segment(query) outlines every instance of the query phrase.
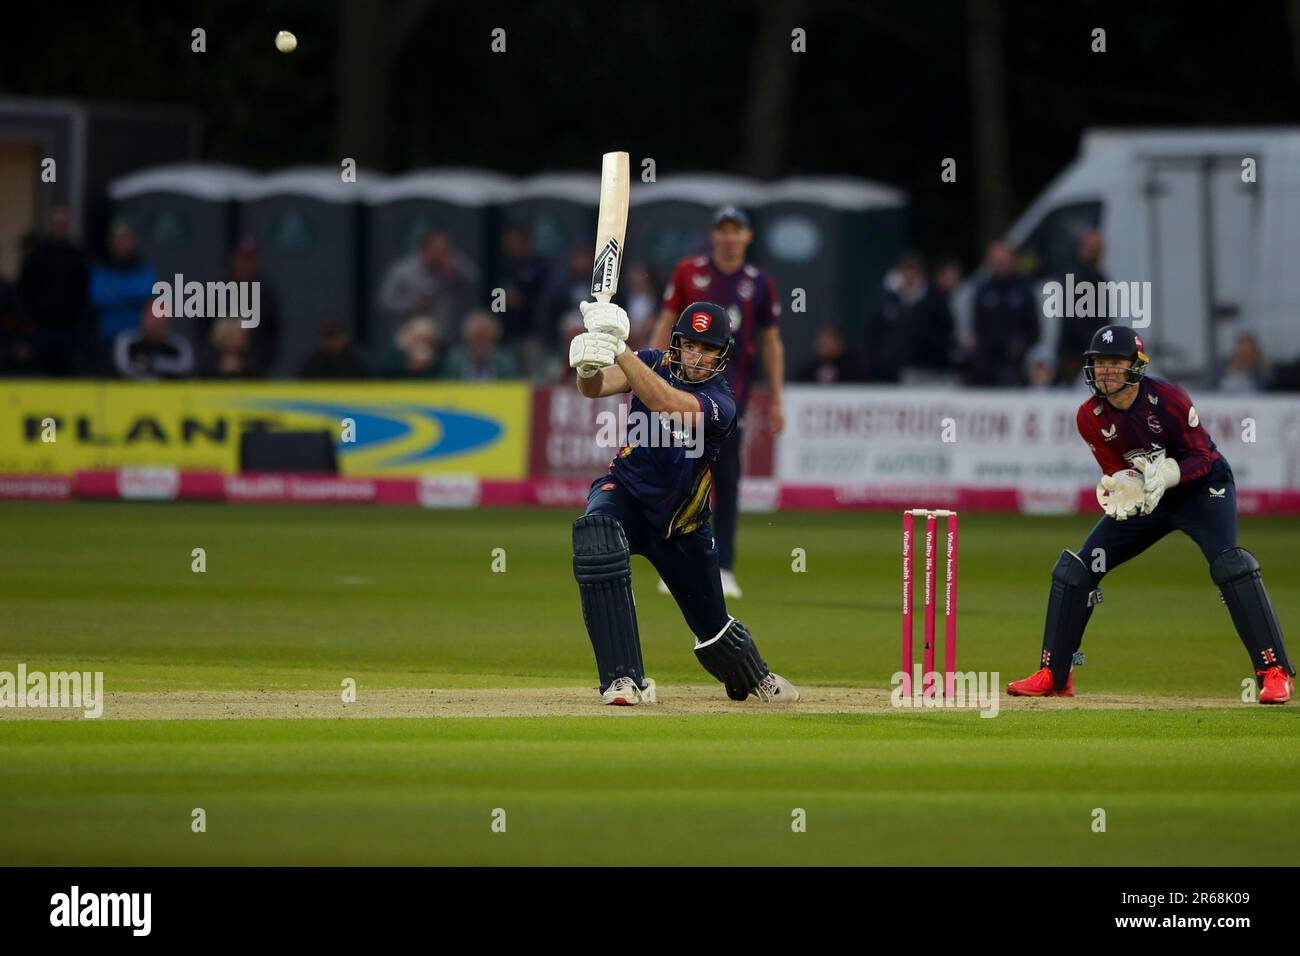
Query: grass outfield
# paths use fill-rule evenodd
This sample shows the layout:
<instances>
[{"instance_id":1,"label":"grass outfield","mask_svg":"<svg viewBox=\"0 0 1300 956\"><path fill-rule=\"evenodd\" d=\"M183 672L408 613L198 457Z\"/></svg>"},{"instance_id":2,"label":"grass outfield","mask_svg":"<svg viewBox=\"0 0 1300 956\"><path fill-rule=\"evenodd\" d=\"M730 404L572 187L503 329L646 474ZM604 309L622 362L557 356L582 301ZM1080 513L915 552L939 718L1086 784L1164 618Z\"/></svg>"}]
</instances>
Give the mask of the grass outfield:
<instances>
[{"instance_id":1,"label":"grass outfield","mask_svg":"<svg viewBox=\"0 0 1300 956\"><path fill-rule=\"evenodd\" d=\"M1285 864L1296 856L1300 835L1275 825L1300 811L1297 710L1240 704L1248 663L1194 544L1174 536L1109 577L1076 676L1080 699L1004 708L995 720L967 712L784 713L608 714L592 700L593 716L250 720L19 720L0 710L0 859L15 863L605 863L614 844L646 863L892 863ZM571 688L595 682L569 565L569 514L561 510L453 512L388 509L67 503L0 505L0 670L103 670L111 714L115 694L338 692L341 679L355 678L359 695L405 688ZM898 666L899 525L896 515L745 515L739 576L748 596L731 608L750 626L772 666L805 687L859 688L878 695ZM1035 666L1049 572L1062 547L1078 547L1087 519L962 516L959 667L1014 679ZM675 685L708 685L674 605L655 594L648 566L636 558L635 575L647 667L667 700ZM1284 625L1300 619L1300 575L1292 557L1300 521L1243 520L1241 542L1259 556ZM1138 696L1159 709L1087 709L1088 693ZM190 833L191 809L208 812L207 834ZM807 833L791 833L792 809L807 810ZM791 549L806 549L807 573L791 572ZM191 572L191 550L206 549L207 573ZM506 810L507 833L491 833L491 811ZM1094 807L1107 811L1106 833L1091 832ZM492 573L493 548L505 548L506 573Z\"/></svg>"}]
</instances>

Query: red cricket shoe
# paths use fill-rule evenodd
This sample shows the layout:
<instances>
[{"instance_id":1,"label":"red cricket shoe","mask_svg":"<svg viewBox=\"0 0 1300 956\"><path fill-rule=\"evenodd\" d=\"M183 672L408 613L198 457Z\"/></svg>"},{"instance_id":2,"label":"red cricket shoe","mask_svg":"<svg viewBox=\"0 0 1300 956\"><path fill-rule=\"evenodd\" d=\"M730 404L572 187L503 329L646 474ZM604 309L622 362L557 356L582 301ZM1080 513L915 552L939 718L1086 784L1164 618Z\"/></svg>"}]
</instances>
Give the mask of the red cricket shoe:
<instances>
[{"instance_id":1,"label":"red cricket shoe","mask_svg":"<svg viewBox=\"0 0 1300 956\"><path fill-rule=\"evenodd\" d=\"M1257 701L1262 704L1282 704L1288 702L1294 689L1294 684L1288 672L1282 666L1273 666L1262 672L1257 672L1257 677L1263 686Z\"/></svg>"},{"instance_id":2,"label":"red cricket shoe","mask_svg":"<svg viewBox=\"0 0 1300 956\"><path fill-rule=\"evenodd\" d=\"M1065 688L1059 691L1055 690L1052 674L1050 668L1044 667L1025 679L1009 683L1007 687L1007 693L1013 696L1044 697L1056 696L1067 697L1074 697L1072 671L1068 676Z\"/></svg>"}]
</instances>

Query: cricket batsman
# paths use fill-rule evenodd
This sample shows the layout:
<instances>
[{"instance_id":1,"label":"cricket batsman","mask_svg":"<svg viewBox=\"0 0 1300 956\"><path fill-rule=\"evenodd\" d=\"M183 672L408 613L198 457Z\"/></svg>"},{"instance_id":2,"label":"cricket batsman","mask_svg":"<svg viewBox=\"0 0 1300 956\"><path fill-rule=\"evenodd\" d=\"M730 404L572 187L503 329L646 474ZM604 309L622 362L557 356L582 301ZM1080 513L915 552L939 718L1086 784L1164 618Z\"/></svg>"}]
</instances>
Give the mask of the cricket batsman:
<instances>
[{"instance_id":1,"label":"cricket batsman","mask_svg":"<svg viewBox=\"0 0 1300 956\"><path fill-rule=\"evenodd\" d=\"M1095 605L1101 601L1100 582L1106 573L1138 555L1174 530L1185 532L1201 548L1239 636L1249 654L1260 690L1260 704L1283 704L1290 699L1295 671L1288 658L1278 618L1265 588L1257 558L1238 545L1235 488L1231 468L1201 424L1187 392L1175 384L1144 376L1149 361L1140 337L1130 328L1111 325L1097 330L1085 355L1084 376L1094 395L1077 410L1077 427L1104 472L1096 492L1105 513L1077 553L1065 550L1053 570L1039 671L1008 686L1008 694L1020 696L1073 696L1072 663Z\"/></svg>"},{"instance_id":2,"label":"cricket batsman","mask_svg":"<svg viewBox=\"0 0 1300 956\"><path fill-rule=\"evenodd\" d=\"M703 668L723 684L730 699L742 701L752 696L763 702L794 702L800 694L790 682L770 671L746 626L727 613L719 571L719 557L710 525L709 493L713 480L712 465L736 429L736 400L723 372L734 345L728 312L712 302L687 304L673 327L668 348L633 351L625 346L630 326L625 310L611 303L583 302L584 331L571 340L570 358L579 391L589 398L632 392L628 421L650 422L656 434L622 448L609 464L608 473L591 483L586 511L573 525L573 565L586 626L594 652L604 704L624 706L656 702L655 682L645 676L631 578L630 555L641 554L651 562L677 602L695 639L695 654Z\"/></svg>"}]
</instances>

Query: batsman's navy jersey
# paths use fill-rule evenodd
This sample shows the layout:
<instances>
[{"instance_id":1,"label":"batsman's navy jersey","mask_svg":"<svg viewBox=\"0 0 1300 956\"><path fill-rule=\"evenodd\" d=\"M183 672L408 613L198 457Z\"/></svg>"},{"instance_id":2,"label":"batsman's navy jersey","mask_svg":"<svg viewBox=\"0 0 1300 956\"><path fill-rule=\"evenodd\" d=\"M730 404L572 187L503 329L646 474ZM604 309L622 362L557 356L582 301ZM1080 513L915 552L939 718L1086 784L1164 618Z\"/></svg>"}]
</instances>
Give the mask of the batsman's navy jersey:
<instances>
[{"instance_id":1,"label":"batsman's navy jersey","mask_svg":"<svg viewBox=\"0 0 1300 956\"><path fill-rule=\"evenodd\" d=\"M777 326L781 310L774 281L754 266L747 263L734 273L727 274L718 269L710 256L700 255L681 260L675 268L664 294L663 305L676 317L693 301L709 301L722 306L728 313L736 343L724 373L734 393L738 410L743 413L747 400L758 350L758 330Z\"/></svg>"},{"instance_id":2,"label":"batsman's navy jersey","mask_svg":"<svg viewBox=\"0 0 1300 956\"><path fill-rule=\"evenodd\" d=\"M632 495L644 515L660 536L667 537L688 534L701 526L709 517L709 493L712 486L712 466L722 445L736 428L736 403L730 384L720 375L698 385L683 384L670 374L667 353L656 349L638 350L637 356L672 387L689 393L698 400L703 421L702 445L693 438L693 447L687 448L680 433L673 434L672 419L652 413L635 394L631 395L627 444L609 464L610 475ZM636 422L648 422L659 431L654 435L636 435Z\"/></svg>"},{"instance_id":3,"label":"batsman's navy jersey","mask_svg":"<svg viewBox=\"0 0 1300 956\"><path fill-rule=\"evenodd\" d=\"M1081 405L1077 413L1078 430L1104 472L1109 474L1131 467L1134 457L1143 456L1153 460L1164 457L1176 460L1180 468L1180 485L1208 476L1223 459L1211 438L1201 424L1190 397L1183 388L1161 379L1142 378L1136 399L1128 409L1121 411L1099 396L1090 398Z\"/></svg>"}]
</instances>

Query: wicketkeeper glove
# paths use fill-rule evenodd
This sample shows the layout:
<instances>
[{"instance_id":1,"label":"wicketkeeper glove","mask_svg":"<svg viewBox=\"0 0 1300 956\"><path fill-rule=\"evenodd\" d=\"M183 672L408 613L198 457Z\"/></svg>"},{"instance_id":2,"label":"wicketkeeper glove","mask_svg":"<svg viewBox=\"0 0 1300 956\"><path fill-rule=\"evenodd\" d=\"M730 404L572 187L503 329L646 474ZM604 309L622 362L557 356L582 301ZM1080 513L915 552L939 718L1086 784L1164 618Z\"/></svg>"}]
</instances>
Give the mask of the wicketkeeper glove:
<instances>
[{"instance_id":1,"label":"wicketkeeper glove","mask_svg":"<svg viewBox=\"0 0 1300 956\"><path fill-rule=\"evenodd\" d=\"M1150 514L1157 507L1166 490L1178 484L1181 478L1181 473L1177 461L1169 458L1162 458L1158 461L1142 460L1142 469L1144 476L1144 500L1141 513Z\"/></svg>"},{"instance_id":2,"label":"wicketkeeper glove","mask_svg":"<svg viewBox=\"0 0 1300 956\"><path fill-rule=\"evenodd\" d=\"M1097 486L1096 492L1098 500L1107 515L1121 521L1137 514L1143 505L1145 492L1144 478L1141 473L1133 469L1126 469L1110 475L1104 475Z\"/></svg>"}]
</instances>

